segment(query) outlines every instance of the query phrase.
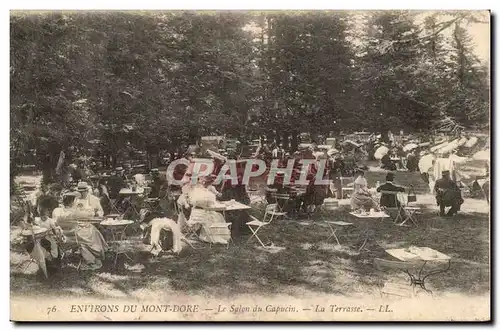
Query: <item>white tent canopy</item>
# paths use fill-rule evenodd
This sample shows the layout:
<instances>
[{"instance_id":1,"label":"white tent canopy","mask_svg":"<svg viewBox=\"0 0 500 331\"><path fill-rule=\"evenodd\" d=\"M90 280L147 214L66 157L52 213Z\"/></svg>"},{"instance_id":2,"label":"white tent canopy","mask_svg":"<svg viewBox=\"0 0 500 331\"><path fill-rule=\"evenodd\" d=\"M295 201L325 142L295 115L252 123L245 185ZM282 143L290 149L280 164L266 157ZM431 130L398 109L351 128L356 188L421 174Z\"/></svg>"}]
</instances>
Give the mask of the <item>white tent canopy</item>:
<instances>
[{"instance_id":1,"label":"white tent canopy","mask_svg":"<svg viewBox=\"0 0 500 331\"><path fill-rule=\"evenodd\" d=\"M459 147L465 145L468 140L466 139L468 138L462 137L463 138L459 139L458 144Z\"/></svg>"},{"instance_id":2,"label":"white tent canopy","mask_svg":"<svg viewBox=\"0 0 500 331\"><path fill-rule=\"evenodd\" d=\"M446 142L443 142L430 148L430 151L433 152L434 152L444 147L448 144L448 141L444 141Z\"/></svg>"},{"instance_id":3,"label":"white tent canopy","mask_svg":"<svg viewBox=\"0 0 500 331\"><path fill-rule=\"evenodd\" d=\"M470 148L474 146L478 141L478 138L476 137L472 137L465 143L465 147Z\"/></svg>"},{"instance_id":4,"label":"white tent canopy","mask_svg":"<svg viewBox=\"0 0 500 331\"><path fill-rule=\"evenodd\" d=\"M436 150L437 153L442 154L446 154L451 152L459 146L459 139L456 139L454 140L440 148Z\"/></svg>"},{"instance_id":5,"label":"white tent canopy","mask_svg":"<svg viewBox=\"0 0 500 331\"><path fill-rule=\"evenodd\" d=\"M490 161L490 150L488 149L486 150L480 151L476 153L473 155L473 159L478 160Z\"/></svg>"}]
</instances>

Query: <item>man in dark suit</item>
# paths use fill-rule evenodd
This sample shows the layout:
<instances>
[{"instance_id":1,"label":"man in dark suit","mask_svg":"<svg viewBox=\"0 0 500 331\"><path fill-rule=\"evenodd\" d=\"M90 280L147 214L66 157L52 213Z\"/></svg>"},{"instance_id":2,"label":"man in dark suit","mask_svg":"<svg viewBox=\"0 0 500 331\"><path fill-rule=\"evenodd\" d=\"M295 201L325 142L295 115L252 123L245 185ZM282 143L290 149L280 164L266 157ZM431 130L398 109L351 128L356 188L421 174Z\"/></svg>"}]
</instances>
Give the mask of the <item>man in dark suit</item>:
<instances>
[{"instance_id":1,"label":"man in dark suit","mask_svg":"<svg viewBox=\"0 0 500 331\"><path fill-rule=\"evenodd\" d=\"M394 174L389 172L386 176L386 181L387 182L377 187L377 192L385 191L390 192L404 192L405 190L403 187L397 186L393 184L394 178ZM395 208L400 206L400 202L395 195L383 193L380 199L380 206L391 208Z\"/></svg>"},{"instance_id":2,"label":"man in dark suit","mask_svg":"<svg viewBox=\"0 0 500 331\"><path fill-rule=\"evenodd\" d=\"M462 198L460 189L456 183L450 177L450 171L446 170L442 172L442 178L438 179L435 183L434 190L436 193L436 200L437 204L440 208L440 216L445 216L445 207L451 207L446 216L452 216L456 214L460 209L461 204L465 201Z\"/></svg>"}]
</instances>

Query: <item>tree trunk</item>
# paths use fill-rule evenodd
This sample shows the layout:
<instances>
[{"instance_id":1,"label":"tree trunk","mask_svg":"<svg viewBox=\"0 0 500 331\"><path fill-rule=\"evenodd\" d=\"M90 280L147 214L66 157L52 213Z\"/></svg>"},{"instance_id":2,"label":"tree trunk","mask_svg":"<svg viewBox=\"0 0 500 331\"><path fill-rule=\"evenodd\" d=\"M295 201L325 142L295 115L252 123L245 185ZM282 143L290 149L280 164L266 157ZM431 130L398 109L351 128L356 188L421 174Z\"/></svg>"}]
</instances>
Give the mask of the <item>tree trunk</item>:
<instances>
[{"instance_id":1,"label":"tree trunk","mask_svg":"<svg viewBox=\"0 0 500 331\"><path fill-rule=\"evenodd\" d=\"M294 152L298 150L298 133L296 132L292 132L291 135L291 152Z\"/></svg>"},{"instance_id":2,"label":"tree trunk","mask_svg":"<svg viewBox=\"0 0 500 331\"><path fill-rule=\"evenodd\" d=\"M282 143L283 143L283 147L285 150L289 150L289 134L288 132L284 132L283 134L283 138Z\"/></svg>"}]
</instances>

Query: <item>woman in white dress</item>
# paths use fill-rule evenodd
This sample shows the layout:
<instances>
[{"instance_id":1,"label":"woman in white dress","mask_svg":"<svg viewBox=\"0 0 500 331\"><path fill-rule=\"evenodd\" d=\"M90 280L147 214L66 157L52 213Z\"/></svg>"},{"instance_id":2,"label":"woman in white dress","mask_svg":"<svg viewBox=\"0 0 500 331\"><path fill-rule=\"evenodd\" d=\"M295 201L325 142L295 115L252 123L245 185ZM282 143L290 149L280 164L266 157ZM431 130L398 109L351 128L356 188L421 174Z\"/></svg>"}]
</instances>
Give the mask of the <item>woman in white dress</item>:
<instances>
[{"instance_id":1,"label":"woman in white dress","mask_svg":"<svg viewBox=\"0 0 500 331\"><path fill-rule=\"evenodd\" d=\"M200 184L195 185L189 192L189 201L192 207L192 209L188 224L201 224L199 238L203 241L215 243L227 244L231 237L231 234L229 228L223 215L216 211L208 210L212 207L216 205L216 194L207 188L209 183L207 179L203 178Z\"/></svg>"},{"instance_id":2,"label":"woman in white dress","mask_svg":"<svg viewBox=\"0 0 500 331\"><path fill-rule=\"evenodd\" d=\"M99 269L102 265L102 260L104 260L107 243L102 235L96 227L89 223L77 223L78 218L95 217L95 212L91 209L75 206L75 199L80 196L78 192L69 192L64 195L63 200L63 207L57 208L53 211L53 218L62 229L64 234L67 239L68 243L76 243L80 249L84 261L83 269Z\"/></svg>"},{"instance_id":3,"label":"woman in white dress","mask_svg":"<svg viewBox=\"0 0 500 331\"><path fill-rule=\"evenodd\" d=\"M357 177L354 183L354 191L351 197L351 206L353 211L359 210L368 211L373 208L378 211L379 209L376 202L372 196L368 189L368 185L363 171L359 170L357 173Z\"/></svg>"}]
</instances>

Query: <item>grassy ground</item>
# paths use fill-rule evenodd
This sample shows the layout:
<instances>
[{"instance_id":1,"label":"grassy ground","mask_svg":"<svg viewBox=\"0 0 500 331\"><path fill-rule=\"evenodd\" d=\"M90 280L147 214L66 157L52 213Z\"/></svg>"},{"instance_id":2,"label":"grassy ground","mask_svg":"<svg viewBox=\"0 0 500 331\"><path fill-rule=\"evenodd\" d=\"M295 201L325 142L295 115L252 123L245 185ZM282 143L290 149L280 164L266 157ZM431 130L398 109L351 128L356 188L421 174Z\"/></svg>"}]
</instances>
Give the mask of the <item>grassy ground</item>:
<instances>
[{"instance_id":1,"label":"grassy ground","mask_svg":"<svg viewBox=\"0 0 500 331\"><path fill-rule=\"evenodd\" d=\"M274 252L259 250L256 241L246 242L246 238L228 247L203 245L203 249L193 250L188 247L178 256L166 255L153 262L149 260L138 244L133 263L143 266L142 270L133 271L123 267L125 261L119 261L119 267L116 271L110 262L106 262L102 270L79 272L69 266L51 280L45 280L36 275L36 266L31 266L24 274L11 269L11 295L29 296L52 295L92 296L105 298L120 297L142 297L154 294L169 296L180 294L211 296L230 296L238 294L249 294L267 296L282 294L298 297L305 293L331 294L354 297L378 292L377 284L389 278L405 278L403 272L381 273L373 268L374 257L391 258L385 253L384 248L406 247L412 245L431 247L452 257L451 271L429 279L428 286L438 294L448 294L481 295L489 292L489 207L485 201L467 199L460 214L452 219L439 217L432 196L420 196L419 201L424 207L418 227L396 227L389 221L378 224L372 231L380 246L372 242L369 246L370 252L357 252L362 224L351 218L344 208L317 216L310 220L276 221L261 230L260 237L284 249ZM338 234L343 247L335 247L334 239L326 240L329 234L325 220L344 220L355 223L351 230ZM11 266L23 258L18 253L11 253Z\"/></svg>"}]
</instances>

